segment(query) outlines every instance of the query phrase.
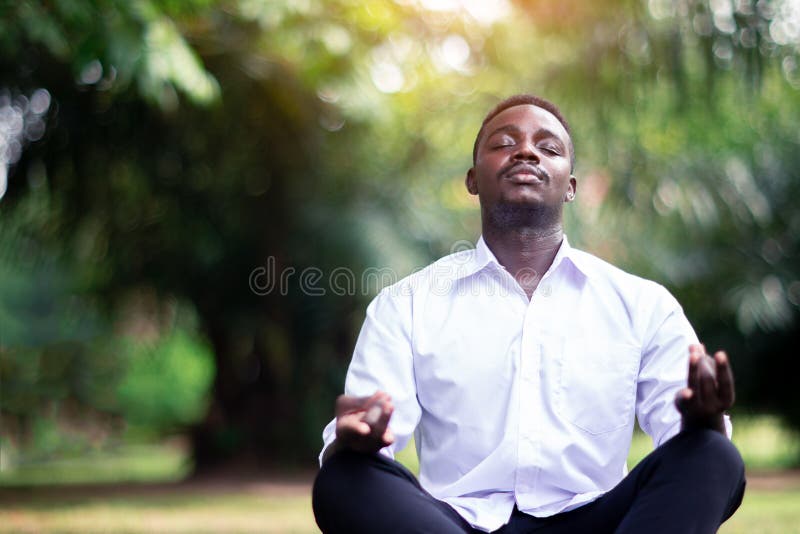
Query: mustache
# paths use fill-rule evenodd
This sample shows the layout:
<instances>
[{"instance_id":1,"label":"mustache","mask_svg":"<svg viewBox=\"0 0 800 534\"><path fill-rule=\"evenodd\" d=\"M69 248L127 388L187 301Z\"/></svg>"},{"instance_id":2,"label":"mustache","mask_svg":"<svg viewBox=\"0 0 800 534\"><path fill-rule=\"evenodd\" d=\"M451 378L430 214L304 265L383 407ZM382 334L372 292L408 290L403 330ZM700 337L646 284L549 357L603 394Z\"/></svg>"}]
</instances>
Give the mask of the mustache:
<instances>
[{"instance_id":1,"label":"mustache","mask_svg":"<svg viewBox=\"0 0 800 534\"><path fill-rule=\"evenodd\" d=\"M508 165L502 169L499 174L500 177L506 177L520 171L529 172L541 180L546 181L550 179L549 173L543 168L525 161L519 161Z\"/></svg>"}]
</instances>

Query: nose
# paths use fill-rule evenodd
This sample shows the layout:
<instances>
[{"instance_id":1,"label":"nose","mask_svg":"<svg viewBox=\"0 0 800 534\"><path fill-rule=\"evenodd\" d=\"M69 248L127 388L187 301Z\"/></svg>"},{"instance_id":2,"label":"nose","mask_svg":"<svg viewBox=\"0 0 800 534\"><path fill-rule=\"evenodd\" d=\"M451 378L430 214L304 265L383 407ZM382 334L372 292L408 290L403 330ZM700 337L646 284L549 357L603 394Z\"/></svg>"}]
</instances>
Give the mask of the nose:
<instances>
[{"instance_id":1,"label":"nose","mask_svg":"<svg viewBox=\"0 0 800 534\"><path fill-rule=\"evenodd\" d=\"M539 164L539 157L537 152L533 143L529 141L525 141L518 144L518 148L513 157L518 160L529 160Z\"/></svg>"}]
</instances>

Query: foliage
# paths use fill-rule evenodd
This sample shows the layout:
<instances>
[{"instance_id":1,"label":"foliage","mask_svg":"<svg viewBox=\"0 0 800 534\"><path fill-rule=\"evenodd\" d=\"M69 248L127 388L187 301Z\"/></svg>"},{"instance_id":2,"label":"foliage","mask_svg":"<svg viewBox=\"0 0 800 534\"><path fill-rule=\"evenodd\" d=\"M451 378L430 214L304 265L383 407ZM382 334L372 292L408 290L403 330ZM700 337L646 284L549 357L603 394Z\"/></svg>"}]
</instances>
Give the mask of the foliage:
<instances>
[{"instance_id":1,"label":"foliage","mask_svg":"<svg viewBox=\"0 0 800 534\"><path fill-rule=\"evenodd\" d=\"M0 376L2 407L3 448L7 450L10 444L6 439L15 438L17 445L34 445L39 453L49 453L58 447L59 441L54 424L48 424L60 407L75 423L78 418L89 420L93 414L81 413L81 409L104 406L109 407L108 399L114 397L113 387L122 371L113 359L108 358L109 345L104 322L97 310L87 302L91 298L80 294L75 265L66 262L33 238L37 230L45 233L48 223L43 215L53 208L43 194L32 194L21 202L14 217L4 216L0 222L0 344Z\"/></svg>"},{"instance_id":2,"label":"foliage","mask_svg":"<svg viewBox=\"0 0 800 534\"><path fill-rule=\"evenodd\" d=\"M164 431L176 426L185 426L199 421L206 413L207 395L213 376L213 360L207 347L182 331L178 330L160 339L150 346L133 342L130 347L129 362L126 375L117 388L117 396L125 418L130 423Z\"/></svg>"},{"instance_id":3,"label":"foliage","mask_svg":"<svg viewBox=\"0 0 800 534\"><path fill-rule=\"evenodd\" d=\"M19 57L31 62L36 62L37 49L43 49L70 68L79 84L86 86L96 85L106 90L123 91L134 81L143 96L165 107L176 106L176 90L180 90L194 101L206 103L219 95L218 83L203 67L196 53L188 44L170 17L204 10L209 5L209 0L170 1L146 0L98 2L91 0L58 0L46 3L24 0L19 2L3 2L3 16L0 20L0 46L6 58Z\"/></svg>"},{"instance_id":4,"label":"foliage","mask_svg":"<svg viewBox=\"0 0 800 534\"><path fill-rule=\"evenodd\" d=\"M0 219L0 318L0 382L2 386L3 432L3 469L12 467L14 450L21 449L27 459L94 449L108 440L110 431L119 432L125 423L148 427L149 432L169 430L195 422L204 415L214 365L207 348L185 330L194 331L190 324L179 325L171 332L163 326L155 338L146 343L122 340L110 335L108 322L102 318L102 308L80 290L80 268L56 251L45 249L33 239L31 230L49 221L39 218L48 213L46 193L40 192L24 198L12 217ZM184 313L179 322L188 323Z\"/></svg>"},{"instance_id":5,"label":"foliage","mask_svg":"<svg viewBox=\"0 0 800 534\"><path fill-rule=\"evenodd\" d=\"M59 0L45 3L29 1L3 3L0 29L0 99L9 148L3 161L2 222L33 220L8 235L2 260L3 380L20 392L49 343L72 343L76 366L97 379L71 382L61 373L44 387L47 399L79 398L102 412L116 396L95 391L88 383L127 384L119 391L134 407L124 415L160 427L192 420L198 414L173 405L158 377L182 374L165 357L182 359L211 350L215 372L207 418L192 430L199 464L242 453L305 458L317 447L320 426L329 418L371 288L356 287L352 294L317 296L301 288L300 272L311 266L327 274L342 266L360 274L369 266L391 266L401 276L480 232L477 206L462 185L481 115L500 97L523 90L541 93L560 103L573 125L578 157L578 202L569 213L568 232L574 243L672 288L708 345L729 347L746 405L776 409L800 426L800 410L789 383L798 365L790 349L797 338L800 274L796 260L800 220L790 204L798 192L798 16L793 2L708 0L596 2L472 2L305 0L301 2L240 0L217 2ZM133 314L146 319L176 301L197 319L191 343L167 336L166 347L134 361L135 386L121 378L126 359L118 330L132 295L148 295L154 304ZM274 260L277 273L296 270L282 290L257 296L248 284L254 270ZM187 384L186 406L202 406L205 363L196 363L203 371ZM44 88L52 104L27 113ZM39 264L18 251L42 250ZM142 400L144 383L154 392L151 406ZM11 396L4 396L3 411L11 410ZM60 368L51 358L41 368Z\"/></svg>"}]
</instances>

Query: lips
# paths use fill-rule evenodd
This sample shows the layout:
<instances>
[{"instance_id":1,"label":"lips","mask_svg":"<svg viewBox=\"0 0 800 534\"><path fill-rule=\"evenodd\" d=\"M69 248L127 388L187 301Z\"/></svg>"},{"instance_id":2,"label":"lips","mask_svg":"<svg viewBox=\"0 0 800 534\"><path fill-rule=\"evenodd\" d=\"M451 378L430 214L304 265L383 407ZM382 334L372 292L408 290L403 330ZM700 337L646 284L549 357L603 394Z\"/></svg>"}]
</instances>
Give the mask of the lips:
<instances>
[{"instance_id":1,"label":"lips","mask_svg":"<svg viewBox=\"0 0 800 534\"><path fill-rule=\"evenodd\" d=\"M502 174L503 178L510 180L516 183L522 183L524 184L545 182L548 178L547 173L539 167L526 163L518 163L514 165L507 171Z\"/></svg>"}]
</instances>

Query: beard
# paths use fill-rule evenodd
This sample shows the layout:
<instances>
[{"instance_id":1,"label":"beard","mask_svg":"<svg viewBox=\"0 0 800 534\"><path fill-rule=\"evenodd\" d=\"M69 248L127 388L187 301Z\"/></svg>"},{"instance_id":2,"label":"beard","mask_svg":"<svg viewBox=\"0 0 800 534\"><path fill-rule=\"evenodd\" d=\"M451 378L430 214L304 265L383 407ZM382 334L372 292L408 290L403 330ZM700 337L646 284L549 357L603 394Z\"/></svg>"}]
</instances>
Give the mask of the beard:
<instances>
[{"instance_id":1,"label":"beard","mask_svg":"<svg viewBox=\"0 0 800 534\"><path fill-rule=\"evenodd\" d=\"M528 204L510 203L502 201L484 210L484 217L492 228L502 231L521 231L534 234L542 232L547 232L560 223L561 219L561 206L556 206L541 204Z\"/></svg>"}]
</instances>

